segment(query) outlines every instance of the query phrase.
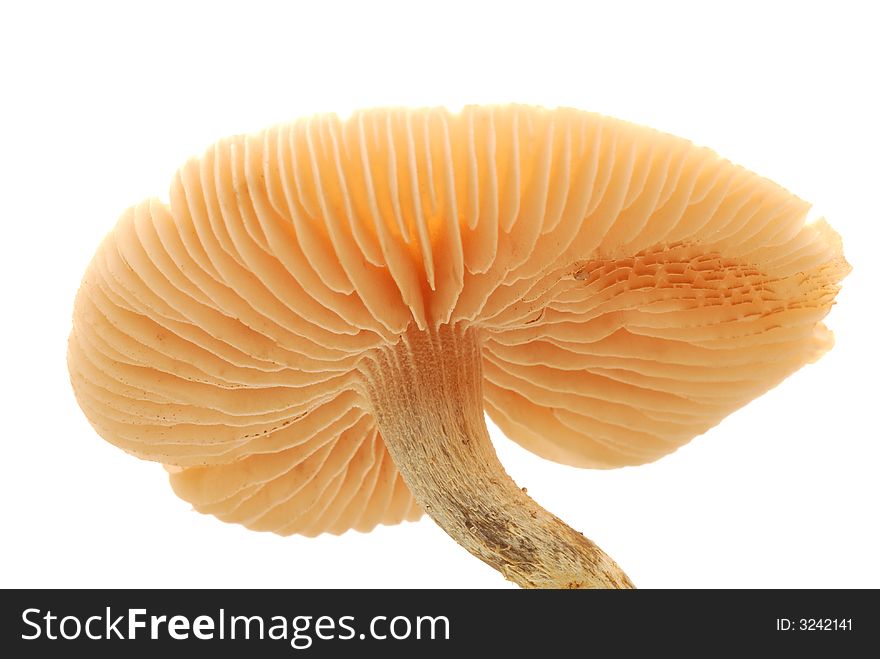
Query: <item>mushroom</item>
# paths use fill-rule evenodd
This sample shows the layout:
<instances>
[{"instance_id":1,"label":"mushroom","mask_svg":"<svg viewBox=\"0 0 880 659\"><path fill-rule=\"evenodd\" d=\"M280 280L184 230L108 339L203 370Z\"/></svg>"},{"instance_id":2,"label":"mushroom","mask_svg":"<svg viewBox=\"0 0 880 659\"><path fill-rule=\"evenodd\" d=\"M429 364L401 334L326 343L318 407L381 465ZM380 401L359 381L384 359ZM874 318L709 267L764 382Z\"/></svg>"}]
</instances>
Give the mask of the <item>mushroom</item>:
<instances>
[{"instance_id":1,"label":"mushroom","mask_svg":"<svg viewBox=\"0 0 880 659\"><path fill-rule=\"evenodd\" d=\"M425 512L468 551L522 587L632 587L627 575L596 545L537 504L508 476L496 457L484 420L484 410L509 438L544 458L576 467L609 468L650 462L670 453L830 349L832 336L822 323L849 268L836 233L822 220L804 223L808 205L786 190L685 140L595 113L511 105L468 107L455 114L443 109L380 109L357 112L345 121L332 114L313 116L255 134L224 139L184 165L173 178L168 204L152 198L127 210L93 256L76 298L67 360L78 403L101 437L139 458L165 463L174 491L201 512L257 530L311 536L418 519Z\"/></svg>"}]
</instances>

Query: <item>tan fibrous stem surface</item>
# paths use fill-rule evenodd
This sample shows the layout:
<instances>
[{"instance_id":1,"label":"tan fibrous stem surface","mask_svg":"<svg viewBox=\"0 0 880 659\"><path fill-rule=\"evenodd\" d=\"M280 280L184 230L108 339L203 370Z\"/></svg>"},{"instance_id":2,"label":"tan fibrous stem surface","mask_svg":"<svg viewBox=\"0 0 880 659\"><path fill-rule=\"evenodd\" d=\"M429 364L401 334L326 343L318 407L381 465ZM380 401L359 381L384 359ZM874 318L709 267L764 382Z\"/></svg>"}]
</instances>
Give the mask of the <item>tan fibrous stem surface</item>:
<instances>
[{"instance_id":1,"label":"tan fibrous stem surface","mask_svg":"<svg viewBox=\"0 0 880 659\"><path fill-rule=\"evenodd\" d=\"M483 411L481 350L478 331L443 325L432 331L409 330L396 345L374 350L361 366L375 418L392 458L417 501L442 529L473 555L502 573L506 578L524 588L633 588L633 584L619 566L591 541L537 504L512 480L498 460L486 428Z\"/></svg>"}]
</instances>

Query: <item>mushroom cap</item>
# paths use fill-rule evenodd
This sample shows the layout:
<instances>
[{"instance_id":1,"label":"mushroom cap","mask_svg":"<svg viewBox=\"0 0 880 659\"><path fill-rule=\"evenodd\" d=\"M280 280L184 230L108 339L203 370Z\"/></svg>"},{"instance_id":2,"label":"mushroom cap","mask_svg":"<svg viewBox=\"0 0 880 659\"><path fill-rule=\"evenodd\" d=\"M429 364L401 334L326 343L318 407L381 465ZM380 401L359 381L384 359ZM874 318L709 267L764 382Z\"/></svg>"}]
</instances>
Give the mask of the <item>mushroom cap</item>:
<instances>
[{"instance_id":1,"label":"mushroom cap","mask_svg":"<svg viewBox=\"0 0 880 659\"><path fill-rule=\"evenodd\" d=\"M259 530L310 535L417 519L422 514L382 442L355 369L367 350L394 343L413 324L422 329L445 324L476 325L483 340L484 408L507 436L542 457L575 466L605 468L644 463L668 454L829 349L833 338L822 322L848 269L839 238L823 220L805 224L808 204L781 187L681 138L581 110L512 106L468 106L457 114L441 109L380 109L357 112L345 121L332 114L313 116L261 132L222 140L176 172L167 204L153 198L126 210L91 262L77 296L67 361L78 402L100 435L132 454L168 465L173 488L200 511Z\"/></svg>"}]
</instances>

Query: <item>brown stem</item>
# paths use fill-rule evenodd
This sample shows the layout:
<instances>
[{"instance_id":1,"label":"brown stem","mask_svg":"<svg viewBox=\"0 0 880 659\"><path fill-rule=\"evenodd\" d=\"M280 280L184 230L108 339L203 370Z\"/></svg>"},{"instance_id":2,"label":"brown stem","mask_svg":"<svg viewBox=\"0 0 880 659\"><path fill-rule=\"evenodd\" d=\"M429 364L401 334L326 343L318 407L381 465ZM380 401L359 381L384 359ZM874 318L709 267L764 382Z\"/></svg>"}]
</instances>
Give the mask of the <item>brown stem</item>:
<instances>
[{"instance_id":1,"label":"brown stem","mask_svg":"<svg viewBox=\"0 0 880 659\"><path fill-rule=\"evenodd\" d=\"M538 505L515 484L498 460L484 423L480 345L476 329L458 330L446 325L432 332L410 330L396 345L374 352L361 368L377 422L389 451L408 486L424 509L458 544L523 588L633 588L633 584L617 564L592 542Z\"/></svg>"}]
</instances>

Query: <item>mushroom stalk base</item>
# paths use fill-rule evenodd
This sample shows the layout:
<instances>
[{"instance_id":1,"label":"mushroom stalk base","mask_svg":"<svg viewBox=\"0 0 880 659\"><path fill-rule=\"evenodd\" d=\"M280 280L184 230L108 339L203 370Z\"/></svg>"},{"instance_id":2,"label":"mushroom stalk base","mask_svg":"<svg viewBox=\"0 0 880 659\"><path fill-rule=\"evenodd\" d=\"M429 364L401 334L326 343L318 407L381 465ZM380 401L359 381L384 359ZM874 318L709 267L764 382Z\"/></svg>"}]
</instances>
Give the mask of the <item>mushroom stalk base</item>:
<instances>
[{"instance_id":1,"label":"mushroom stalk base","mask_svg":"<svg viewBox=\"0 0 880 659\"><path fill-rule=\"evenodd\" d=\"M618 565L592 542L541 507L514 483L498 460L485 425L482 400L482 375L479 337L475 329L460 330L446 325L431 331L410 330L396 345L373 352L361 368L374 414L388 450L417 501L442 529L472 554L503 574L506 578L524 588L633 588L633 584Z\"/></svg>"}]
</instances>

